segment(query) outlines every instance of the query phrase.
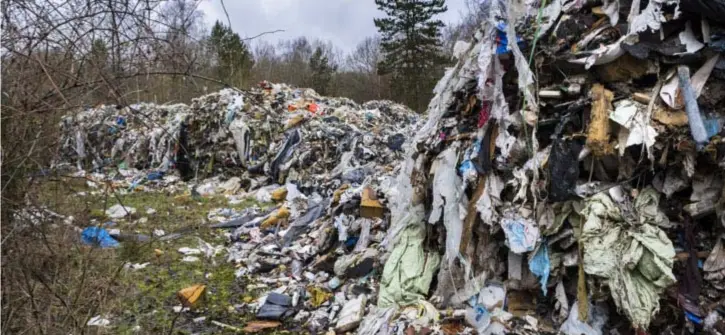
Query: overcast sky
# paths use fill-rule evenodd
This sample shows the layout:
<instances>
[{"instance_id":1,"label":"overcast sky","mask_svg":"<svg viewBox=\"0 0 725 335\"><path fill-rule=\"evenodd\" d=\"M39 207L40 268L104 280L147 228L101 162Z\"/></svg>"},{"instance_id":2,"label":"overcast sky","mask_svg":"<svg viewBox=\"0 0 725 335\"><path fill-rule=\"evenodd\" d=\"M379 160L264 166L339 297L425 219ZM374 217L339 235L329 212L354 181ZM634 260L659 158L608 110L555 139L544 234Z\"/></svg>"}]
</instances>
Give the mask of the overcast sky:
<instances>
[{"instance_id":1,"label":"overcast sky","mask_svg":"<svg viewBox=\"0 0 725 335\"><path fill-rule=\"evenodd\" d=\"M290 39L300 36L329 40L336 46L345 51L351 51L359 41L376 33L376 29L373 23L373 18L380 17L384 14L378 10L373 0L226 0L224 3L229 14L233 30L243 37L251 37L263 32L281 29L286 31L259 38L271 42L275 42L280 39ZM206 22L209 27L217 20L227 23L220 0L201 0L200 8L204 13ZM444 23L457 22L461 12L465 9L464 0L447 0L448 11L439 16Z\"/></svg>"}]
</instances>

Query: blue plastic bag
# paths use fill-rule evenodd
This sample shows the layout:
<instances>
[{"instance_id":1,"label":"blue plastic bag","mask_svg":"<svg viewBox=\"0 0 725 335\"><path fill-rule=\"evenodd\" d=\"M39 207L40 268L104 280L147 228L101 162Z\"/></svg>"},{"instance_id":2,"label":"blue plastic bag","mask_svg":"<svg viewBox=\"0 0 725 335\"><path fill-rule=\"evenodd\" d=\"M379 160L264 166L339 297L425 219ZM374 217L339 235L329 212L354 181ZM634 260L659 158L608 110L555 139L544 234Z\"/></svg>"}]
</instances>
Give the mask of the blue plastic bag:
<instances>
[{"instance_id":1,"label":"blue plastic bag","mask_svg":"<svg viewBox=\"0 0 725 335\"><path fill-rule=\"evenodd\" d=\"M547 294L547 285L551 267L547 243L543 242L529 263L529 267L530 271L540 279L541 286L544 296L548 295Z\"/></svg>"},{"instance_id":2,"label":"blue plastic bag","mask_svg":"<svg viewBox=\"0 0 725 335\"><path fill-rule=\"evenodd\" d=\"M496 29L498 30L496 34L496 41L497 43L496 54L500 55L509 52L508 47L509 42L506 33L507 24L502 22L496 25ZM523 45L523 40L518 36L516 36L516 42L521 48Z\"/></svg>"},{"instance_id":3,"label":"blue plastic bag","mask_svg":"<svg viewBox=\"0 0 725 335\"><path fill-rule=\"evenodd\" d=\"M164 172L162 171L150 171L147 176L147 180L151 181L156 180L162 179L164 175Z\"/></svg>"},{"instance_id":4,"label":"blue plastic bag","mask_svg":"<svg viewBox=\"0 0 725 335\"><path fill-rule=\"evenodd\" d=\"M84 244L98 246L102 248L114 248L119 246L119 242L112 238L109 233L105 229L98 227L88 227L83 230L81 235L81 239Z\"/></svg>"}]
</instances>

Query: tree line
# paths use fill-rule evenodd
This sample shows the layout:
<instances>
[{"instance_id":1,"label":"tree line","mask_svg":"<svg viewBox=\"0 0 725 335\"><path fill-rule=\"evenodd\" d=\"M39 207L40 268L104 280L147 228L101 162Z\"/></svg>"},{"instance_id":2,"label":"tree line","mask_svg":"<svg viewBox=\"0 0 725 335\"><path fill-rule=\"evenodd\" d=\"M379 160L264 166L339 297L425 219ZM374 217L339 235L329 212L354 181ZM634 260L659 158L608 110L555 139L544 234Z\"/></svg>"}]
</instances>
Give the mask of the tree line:
<instances>
[{"instance_id":1,"label":"tree line","mask_svg":"<svg viewBox=\"0 0 725 335\"><path fill-rule=\"evenodd\" d=\"M46 7L40 2L11 1L4 4L3 59L3 72L25 78L40 77L46 84L37 86L55 99L58 93L52 82L68 89L74 105L152 101L157 103L184 102L227 85L245 89L262 80L287 83L301 87L311 87L323 95L346 96L360 102L375 99L387 99L401 102L420 112L424 112L436 81L452 62L450 52L455 38L460 40L462 24L447 27L436 17L447 10L444 0L421 0L413 1L375 0L380 15L373 19L379 34L365 38L352 50L345 52L328 41L301 37L275 43L266 42L263 37L252 40L243 38L225 22L219 21L206 28L197 0L113 0L93 2L74 0L58 3L48 0ZM3 79L4 90L14 96L27 95L24 87Z\"/></svg>"}]
</instances>

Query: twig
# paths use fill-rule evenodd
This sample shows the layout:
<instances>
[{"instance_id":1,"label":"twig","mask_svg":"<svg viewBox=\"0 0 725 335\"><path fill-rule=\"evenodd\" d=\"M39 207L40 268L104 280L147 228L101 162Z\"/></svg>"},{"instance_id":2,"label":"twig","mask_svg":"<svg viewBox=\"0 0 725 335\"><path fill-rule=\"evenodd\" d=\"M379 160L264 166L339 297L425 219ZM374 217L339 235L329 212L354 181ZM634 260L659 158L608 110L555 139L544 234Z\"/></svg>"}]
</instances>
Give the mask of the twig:
<instances>
[{"instance_id":1,"label":"twig","mask_svg":"<svg viewBox=\"0 0 725 335\"><path fill-rule=\"evenodd\" d=\"M39 59L37 54L36 53L35 58L36 60L52 85L54 88L62 98L66 105L70 105L70 104L66 98L62 93L57 85L53 79L48 72L46 68L43 63Z\"/></svg>"},{"instance_id":2,"label":"twig","mask_svg":"<svg viewBox=\"0 0 725 335\"><path fill-rule=\"evenodd\" d=\"M242 39L243 41L250 40L254 39L263 35L276 33L279 32L283 32L286 30L279 29L277 30L264 32L252 37Z\"/></svg>"},{"instance_id":3,"label":"twig","mask_svg":"<svg viewBox=\"0 0 725 335\"><path fill-rule=\"evenodd\" d=\"M8 180L9 181L6 181L2 187L2 192L4 192L6 187L10 184L10 182L15 176L17 172L18 172L25 162L33 153L36 145L42 132L43 131L39 131L36 135L36 137L32 144L30 149L28 153L18 166L13 172Z\"/></svg>"},{"instance_id":4,"label":"twig","mask_svg":"<svg viewBox=\"0 0 725 335\"><path fill-rule=\"evenodd\" d=\"M255 36L247 38L243 38L242 41L251 40L266 34L271 34L279 32L284 32L284 30L278 29L279 30L270 31L261 33ZM221 5L227 19L228 25L230 29L232 28L231 21L225 5L224 0L220 0Z\"/></svg>"},{"instance_id":5,"label":"twig","mask_svg":"<svg viewBox=\"0 0 725 335\"><path fill-rule=\"evenodd\" d=\"M232 26L231 23L230 18L224 3L224 0L220 0L221 5L226 16L228 23L230 30Z\"/></svg>"},{"instance_id":6,"label":"twig","mask_svg":"<svg viewBox=\"0 0 725 335\"><path fill-rule=\"evenodd\" d=\"M182 313L183 311L183 307L176 315L172 321L171 326L169 330L168 334L172 334L175 326L176 322Z\"/></svg>"},{"instance_id":7,"label":"twig","mask_svg":"<svg viewBox=\"0 0 725 335\"><path fill-rule=\"evenodd\" d=\"M213 320L212 319L211 323L220 327L232 330L238 332L242 332L244 331L240 328L236 327L226 324Z\"/></svg>"}]
</instances>

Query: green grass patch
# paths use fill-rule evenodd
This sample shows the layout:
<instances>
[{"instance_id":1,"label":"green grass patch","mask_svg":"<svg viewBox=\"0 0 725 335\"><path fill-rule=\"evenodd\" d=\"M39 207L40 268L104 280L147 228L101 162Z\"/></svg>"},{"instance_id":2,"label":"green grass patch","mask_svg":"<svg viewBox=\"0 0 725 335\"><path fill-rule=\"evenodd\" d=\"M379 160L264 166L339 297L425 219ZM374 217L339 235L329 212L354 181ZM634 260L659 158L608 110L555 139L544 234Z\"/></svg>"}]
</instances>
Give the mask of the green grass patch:
<instances>
[{"instance_id":1,"label":"green grass patch","mask_svg":"<svg viewBox=\"0 0 725 335\"><path fill-rule=\"evenodd\" d=\"M98 271L88 275L111 278L113 270L127 263L139 264L150 263L145 269L123 269L112 297L99 313L110 317L112 323L106 333L130 334L147 333L179 334L204 333L225 333L230 332L210 324L211 319L241 328L251 317L246 310L235 307L257 297L262 292L246 292L247 279L235 277L236 267L226 262L227 254L225 250L210 259L198 254L198 262L184 262L178 249L182 247L198 248L200 239L212 245L226 245L228 241L223 230L209 228L208 213L215 208L228 208L241 209L253 206L265 207L273 204L259 204L253 199L247 199L238 204L230 205L228 199L221 195L194 198L180 190L175 192L156 191L148 189L137 192L112 192L101 184L99 188L89 187L84 179L74 179L70 184L65 181L47 181L38 185L36 201L46 204L60 214L74 216L74 225L81 228L93 225L103 225L109 229L119 229L124 234L132 235L137 234L148 236L151 240L143 242L123 240L119 248L112 250L93 249L89 252L106 255L107 267L95 267ZM180 314L174 312L173 307L182 305L177 298L177 291L195 284L206 284L206 291L202 303L194 310ZM104 210L116 204L136 208L136 213L119 220L111 220L107 217ZM154 236L154 230L162 229L166 234L181 233L181 237L163 242ZM194 317L207 317L203 322L193 322ZM155 210L153 214L146 213L149 208ZM112 225L104 225L110 221L114 221Z\"/></svg>"}]
</instances>

